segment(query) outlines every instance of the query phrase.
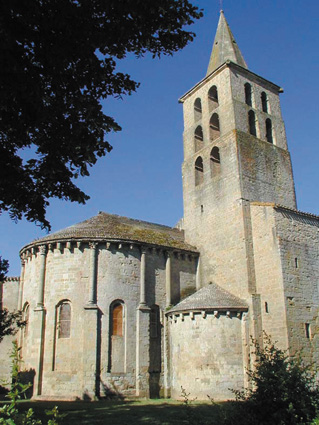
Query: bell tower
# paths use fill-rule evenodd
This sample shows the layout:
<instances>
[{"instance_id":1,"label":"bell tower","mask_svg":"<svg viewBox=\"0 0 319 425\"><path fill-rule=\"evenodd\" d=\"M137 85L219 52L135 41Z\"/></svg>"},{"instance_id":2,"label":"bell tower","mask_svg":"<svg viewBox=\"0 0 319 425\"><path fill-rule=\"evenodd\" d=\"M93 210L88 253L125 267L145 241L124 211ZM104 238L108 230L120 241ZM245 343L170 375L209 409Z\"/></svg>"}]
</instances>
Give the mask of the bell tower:
<instances>
[{"instance_id":1,"label":"bell tower","mask_svg":"<svg viewBox=\"0 0 319 425\"><path fill-rule=\"evenodd\" d=\"M279 204L292 209L296 208L295 192L290 157L287 146L284 124L282 119L279 99L280 87L249 70L222 11L220 17L206 76L179 100L183 103L184 123L184 160L183 165L184 227L186 241L196 246L201 252L200 278L202 287L212 281L248 301L255 292L254 276L251 241L250 210L250 203Z\"/></svg>"}]
</instances>

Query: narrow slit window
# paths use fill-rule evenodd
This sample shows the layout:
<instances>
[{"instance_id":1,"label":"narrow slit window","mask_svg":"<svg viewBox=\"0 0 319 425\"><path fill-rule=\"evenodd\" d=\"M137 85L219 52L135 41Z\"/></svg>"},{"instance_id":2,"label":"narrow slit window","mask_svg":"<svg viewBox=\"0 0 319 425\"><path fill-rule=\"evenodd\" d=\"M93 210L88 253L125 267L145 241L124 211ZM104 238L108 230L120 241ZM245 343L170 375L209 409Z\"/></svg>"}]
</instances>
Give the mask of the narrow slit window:
<instances>
[{"instance_id":1,"label":"narrow slit window","mask_svg":"<svg viewBox=\"0 0 319 425\"><path fill-rule=\"evenodd\" d=\"M254 111L250 110L248 113L249 132L252 135L256 137L257 133L256 130L256 119Z\"/></svg>"},{"instance_id":2,"label":"narrow slit window","mask_svg":"<svg viewBox=\"0 0 319 425\"><path fill-rule=\"evenodd\" d=\"M247 105L252 106L252 88L250 84L248 83L246 83L244 87L245 89L245 102Z\"/></svg>"},{"instance_id":3,"label":"narrow slit window","mask_svg":"<svg viewBox=\"0 0 319 425\"><path fill-rule=\"evenodd\" d=\"M269 313L269 311L268 302L265 302L265 312L268 313Z\"/></svg>"},{"instance_id":4,"label":"narrow slit window","mask_svg":"<svg viewBox=\"0 0 319 425\"><path fill-rule=\"evenodd\" d=\"M298 259L296 256L295 261L295 268L298 268L299 267L298 263Z\"/></svg>"},{"instance_id":5,"label":"narrow slit window","mask_svg":"<svg viewBox=\"0 0 319 425\"><path fill-rule=\"evenodd\" d=\"M266 139L269 143L273 143L273 139L272 124L271 120L268 118L267 118L265 123L266 125Z\"/></svg>"},{"instance_id":6,"label":"narrow slit window","mask_svg":"<svg viewBox=\"0 0 319 425\"><path fill-rule=\"evenodd\" d=\"M311 330L310 325L309 323L305 323L305 334L307 339L311 339Z\"/></svg>"},{"instance_id":7,"label":"narrow slit window","mask_svg":"<svg viewBox=\"0 0 319 425\"><path fill-rule=\"evenodd\" d=\"M214 113L211 118L210 121L210 140L212 141L220 137L220 126L219 117L217 113Z\"/></svg>"},{"instance_id":8,"label":"narrow slit window","mask_svg":"<svg viewBox=\"0 0 319 425\"><path fill-rule=\"evenodd\" d=\"M262 111L268 113L268 101L267 94L264 92L262 92L261 95Z\"/></svg>"},{"instance_id":9,"label":"narrow slit window","mask_svg":"<svg viewBox=\"0 0 319 425\"><path fill-rule=\"evenodd\" d=\"M202 157L198 157L195 162L195 187L203 182L203 176L204 172L203 161Z\"/></svg>"},{"instance_id":10,"label":"narrow slit window","mask_svg":"<svg viewBox=\"0 0 319 425\"><path fill-rule=\"evenodd\" d=\"M62 303L59 307L59 319L58 334L58 338L70 338L71 320L71 307L69 303Z\"/></svg>"}]
</instances>

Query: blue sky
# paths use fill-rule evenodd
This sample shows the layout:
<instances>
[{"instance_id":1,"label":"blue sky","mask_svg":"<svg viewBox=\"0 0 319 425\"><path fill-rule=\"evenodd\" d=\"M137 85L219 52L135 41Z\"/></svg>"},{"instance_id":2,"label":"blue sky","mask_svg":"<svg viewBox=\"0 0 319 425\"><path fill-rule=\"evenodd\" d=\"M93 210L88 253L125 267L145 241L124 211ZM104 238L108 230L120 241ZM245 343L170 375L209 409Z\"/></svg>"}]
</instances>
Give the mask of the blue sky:
<instances>
[{"instance_id":1,"label":"blue sky","mask_svg":"<svg viewBox=\"0 0 319 425\"><path fill-rule=\"evenodd\" d=\"M181 168L183 158L182 143L183 124L182 115L182 105L178 104L178 98L205 76L219 16L220 0L199 0L192 2L203 9L205 16L192 27L197 36L194 42L173 56L153 60L150 56L140 59L129 57L119 63L119 70L129 73L141 85L137 92L120 100L111 99L104 102L105 113L113 116L122 127L122 132L109 135L108 139L114 147L113 151L92 168L90 177L79 181L81 188L92 197L85 206L55 200L51 201L47 216L54 231L84 220L103 211L173 226L183 216ZM318 0L223 0L223 8L228 22L250 70L283 87L285 92L281 95L281 105L286 127L288 144L291 153L299 210L319 214L318 186L319 182L319 123L318 93L319 63L319 33L318 29L319 5ZM10 262L10 276L20 274L19 248L46 233L36 226L23 220L17 224L11 221L6 213L0 217L0 254Z\"/></svg>"}]
</instances>

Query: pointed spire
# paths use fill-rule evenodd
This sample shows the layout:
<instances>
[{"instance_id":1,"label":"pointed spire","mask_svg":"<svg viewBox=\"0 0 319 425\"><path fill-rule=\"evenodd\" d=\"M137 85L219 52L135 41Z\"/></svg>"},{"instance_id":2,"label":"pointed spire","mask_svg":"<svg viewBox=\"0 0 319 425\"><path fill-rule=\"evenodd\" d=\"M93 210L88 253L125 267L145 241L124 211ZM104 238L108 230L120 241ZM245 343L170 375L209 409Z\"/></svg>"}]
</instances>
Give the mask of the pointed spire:
<instances>
[{"instance_id":1,"label":"pointed spire","mask_svg":"<svg viewBox=\"0 0 319 425\"><path fill-rule=\"evenodd\" d=\"M207 76L225 62L229 60L245 68L248 68L246 63L235 40L233 35L227 22L225 18L223 10L221 10L217 29L213 47L208 67Z\"/></svg>"}]
</instances>

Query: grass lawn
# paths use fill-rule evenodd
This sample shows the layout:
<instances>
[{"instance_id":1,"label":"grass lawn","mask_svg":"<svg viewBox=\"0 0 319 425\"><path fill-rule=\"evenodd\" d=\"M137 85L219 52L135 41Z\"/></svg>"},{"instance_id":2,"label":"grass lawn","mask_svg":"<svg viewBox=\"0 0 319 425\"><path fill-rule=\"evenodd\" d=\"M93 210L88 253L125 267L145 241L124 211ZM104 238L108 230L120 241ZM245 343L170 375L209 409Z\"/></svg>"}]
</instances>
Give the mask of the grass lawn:
<instances>
[{"instance_id":1,"label":"grass lawn","mask_svg":"<svg viewBox=\"0 0 319 425\"><path fill-rule=\"evenodd\" d=\"M97 425L107 424L114 425L176 425L181 424L190 425L195 422L194 418L197 417L196 423L206 422L217 425L222 422L220 416L223 409L216 405L212 405L208 403L192 403L190 408L185 407L182 402L161 399L157 400L119 401L105 401L93 402L79 401L69 402L23 401L19 402L19 412L32 407L38 416L46 425L48 417L44 414L45 409L50 409L56 405L58 406L61 413L68 413L61 424L65 425L76 425L80 424ZM5 404L1 401L0 405Z\"/></svg>"}]
</instances>

